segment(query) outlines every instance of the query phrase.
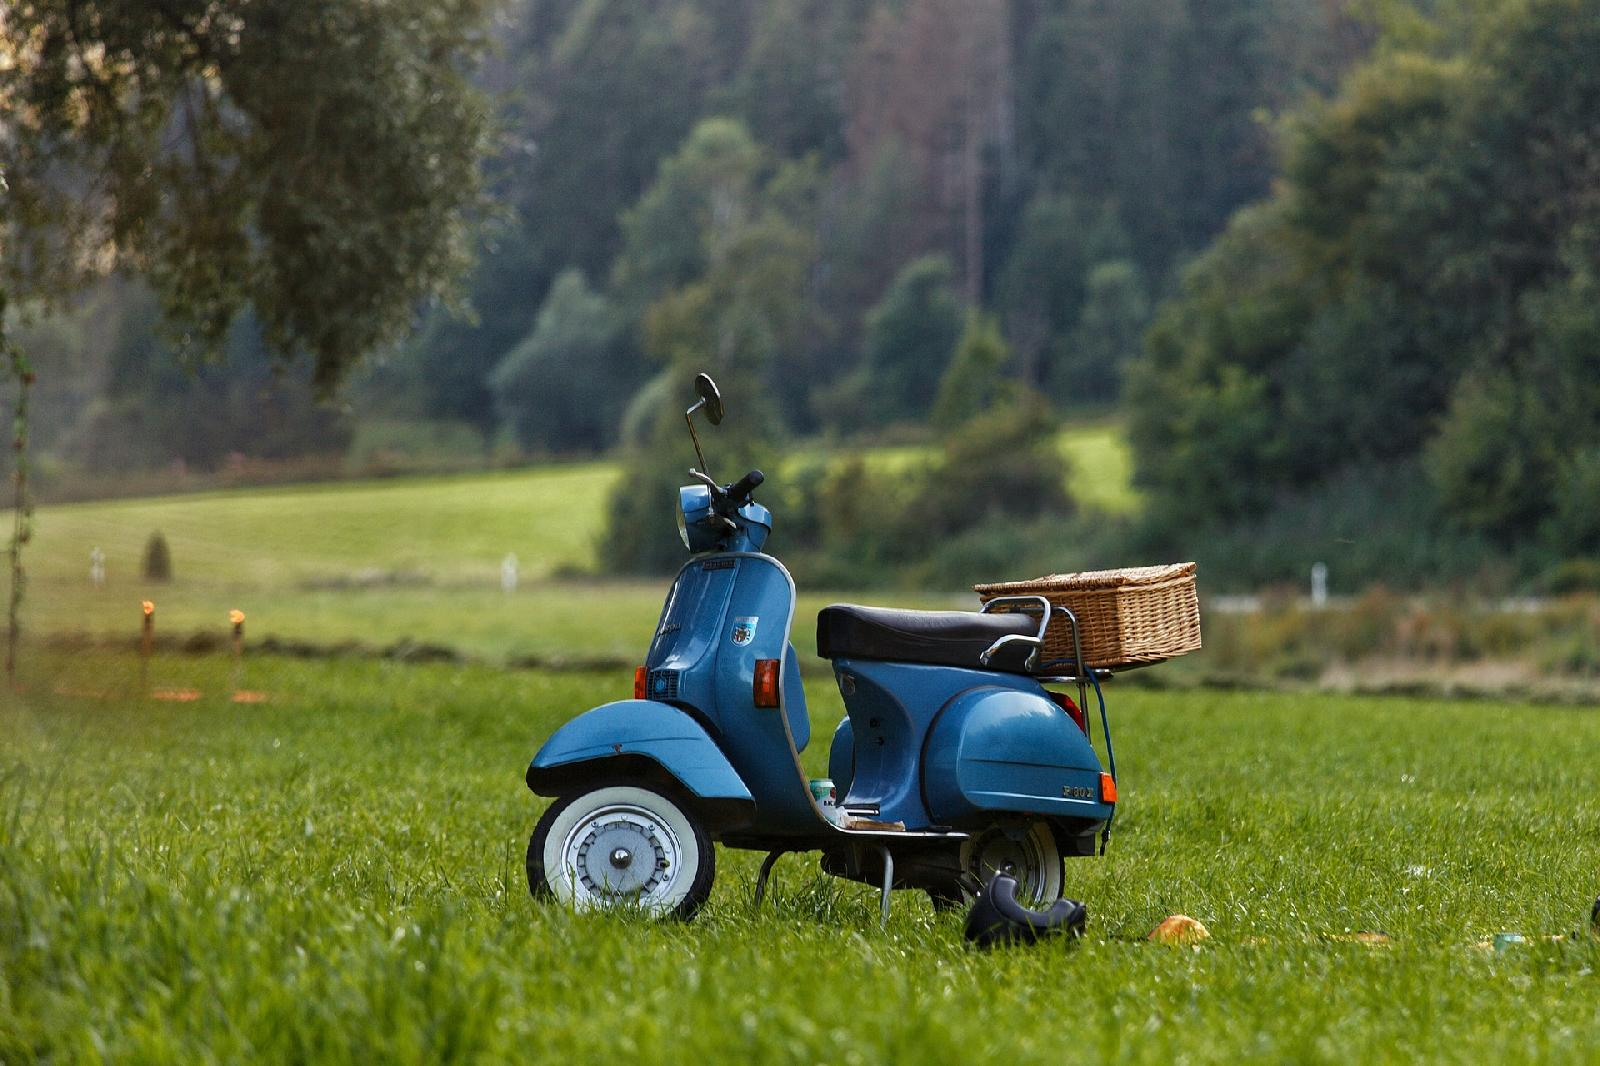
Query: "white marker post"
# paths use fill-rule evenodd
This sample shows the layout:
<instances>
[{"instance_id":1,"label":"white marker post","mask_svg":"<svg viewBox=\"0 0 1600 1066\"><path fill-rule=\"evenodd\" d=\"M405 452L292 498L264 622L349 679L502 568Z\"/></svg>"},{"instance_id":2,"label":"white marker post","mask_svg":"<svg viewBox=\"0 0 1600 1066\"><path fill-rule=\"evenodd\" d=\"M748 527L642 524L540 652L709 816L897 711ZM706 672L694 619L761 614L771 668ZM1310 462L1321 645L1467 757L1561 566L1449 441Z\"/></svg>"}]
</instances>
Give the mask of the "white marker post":
<instances>
[{"instance_id":1,"label":"white marker post","mask_svg":"<svg viewBox=\"0 0 1600 1066\"><path fill-rule=\"evenodd\" d=\"M501 565L501 584L502 592L508 595L516 591L519 579L519 564L515 553L508 553L504 558Z\"/></svg>"},{"instance_id":2,"label":"white marker post","mask_svg":"<svg viewBox=\"0 0 1600 1066\"><path fill-rule=\"evenodd\" d=\"M1328 596L1327 588L1328 566L1322 562L1316 562L1311 569L1311 599L1313 607L1320 610L1326 607Z\"/></svg>"}]
</instances>

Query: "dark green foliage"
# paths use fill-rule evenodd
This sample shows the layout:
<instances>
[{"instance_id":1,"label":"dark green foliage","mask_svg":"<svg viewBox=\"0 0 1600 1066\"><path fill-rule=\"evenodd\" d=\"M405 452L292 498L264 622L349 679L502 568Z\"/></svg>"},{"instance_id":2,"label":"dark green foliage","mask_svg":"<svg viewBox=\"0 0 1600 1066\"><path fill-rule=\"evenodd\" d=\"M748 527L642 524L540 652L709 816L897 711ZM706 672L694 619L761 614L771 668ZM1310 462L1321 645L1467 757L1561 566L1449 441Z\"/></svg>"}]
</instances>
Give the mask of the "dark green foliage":
<instances>
[{"instance_id":1,"label":"dark green foliage","mask_svg":"<svg viewBox=\"0 0 1600 1066\"><path fill-rule=\"evenodd\" d=\"M1532 543L1503 548L1481 534L1444 523L1435 491L1422 464L1414 459L1406 462L1353 466L1299 489L1279 488L1265 513L1219 526L1196 521L1160 536L1141 531L1151 541L1138 547L1141 554L1167 555L1179 548L1199 562L1205 585L1215 591L1242 591L1282 584L1308 590L1311 565L1323 561L1330 569L1330 588L1336 593L1354 593L1375 583L1410 592L1441 583L1461 584L1482 595L1509 595L1518 589L1517 573L1536 573L1551 564L1550 556Z\"/></svg>"},{"instance_id":2,"label":"dark green foliage","mask_svg":"<svg viewBox=\"0 0 1600 1066\"><path fill-rule=\"evenodd\" d=\"M343 469L346 473L369 476L401 472L468 470L482 466L487 449L483 436L470 424L454 421L438 421L412 418L403 420L363 419L353 434L344 457Z\"/></svg>"},{"instance_id":3,"label":"dark green foliage","mask_svg":"<svg viewBox=\"0 0 1600 1066\"><path fill-rule=\"evenodd\" d=\"M1010 384L1000 377L1001 369L1012 355L993 317L981 314L968 315L965 331L943 376L931 418L932 425L944 431L953 431L995 403L1001 392Z\"/></svg>"},{"instance_id":4,"label":"dark green foliage","mask_svg":"<svg viewBox=\"0 0 1600 1066\"><path fill-rule=\"evenodd\" d=\"M843 155L844 147L842 86L832 71L840 62L853 27L864 16L867 5L839 4L829 0L771 0L758 6L750 45L737 78L724 94L758 139L786 157L798 158L814 152L831 162Z\"/></svg>"},{"instance_id":5,"label":"dark green foliage","mask_svg":"<svg viewBox=\"0 0 1600 1066\"><path fill-rule=\"evenodd\" d=\"M348 423L334 407L317 401L307 367L285 370L276 366L254 318L247 314L230 328L218 358L195 367L181 346L165 341L157 327L158 310L150 293L137 286L121 286L113 299L99 303L100 316L81 325L86 332L103 331L99 344L112 337L103 377L104 400L75 409L55 428L55 449L98 474L180 465L198 470L216 469L242 456L276 461L303 454L338 455L350 440Z\"/></svg>"},{"instance_id":6,"label":"dark green foliage","mask_svg":"<svg viewBox=\"0 0 1600 1066\"><path fill-rule=\"evenodd\" d=\"M169 544L161 532L157 531L151 534L146 543L141 559L141 576L148 581L166 583L173 579L173 565Z\"/></svg>"},{"instance_id":7,"label":"dark green foliage","mask_svg":"<svg viewBox=\"0 0 1600 1066\"><path fill-rule=\"evenodd\" d=\"M251 308L269 348L280 356L311 355L315 385L331 388L359 356L405 332L419 302L447 289L467 262L465 216L478 202L477 160L485 134L486 111L465 72L478 48L484 7L476 0L324 3L311 12L291 0L209 3L182 0L165 5L41 2L14 9L0 27L0 46L13 57L3 99L9 135L0 144L0 165L13 189L0 203L6 282L43 296L114 257L144 272L169 316L207 347L221 347L241 309Z\"/></svg>"},{"instance_id":8,"label":"dark green foliage","mask_svg":"<svg viewBox=\"0 0 1600 1066\"><path fill-rule=\"evenodd\" d=\"M998 404L973 418L945 439L941 462L924 478L899 519L899 530L904 539L903 551L914 555L930 539L954 534L995 516L1024 520L1044 515L1069 515L1074 507L1065 492L1067 469L1056 445L1056 423L1047 405L1034 396L1022 396L1013 402Z\"/></svg>"},{"instance_id":9,"label":"dark green foliage","mask_svg":"<svg viewBox=\"0 0 1600 1066\"><path fill-rule=\"evenodd\" d=\"M630 349L651 347L653 305L676 294L675 347L706 343L707 300L729 300L733 285L711 286L705 218L714 209L729 246L761 261L718 328L722 343L764 348L762 376L789 430L871 428L862 411L887 394L889 422L925 417L966 310L997 311L1024 383L1065 404L1112 399L1141 300L1165 288L1172 263L1208 239L1231 210L1265 189L1269 132L1259 115L1332 78L1361 48L1341 3L1270 6L1143 0L1109 6L1081 1L557 0L511 5L493 23L498 49L477 67L487 9L478 1L321 4L313 18L291 3L181 0L154 7L91 3L32 5L6 24L23 57L0 99L0 119L21 132L0 153L14 180L5 210L8 260L37 296L114 246L124 267L149 275L184 363L228 343L228 325L248 306L269 351L314 356L314 386L326 388L375 345L347 397L353 421L466 423L482 436L538 443L497 400L491 376L528 337L557 277L574 268L616 309ZM867 314L906 267L925 255L943 256L961 313L941 313L931 364L913 381L891 360L886 387L877 381ZM437 299L460 269L481 185L496 205L471 232L478 256L462 301ZM76 378L77 355L42 362L41 411L65 395L48 378ZM623 351L609 375L631 391L648 379ZM152 62L78 64L101 44ZM470 75L502 105L495 139ZM1103 275L1093 295L1088 280L1105 264L1135 264L1134 277ZM117 398L89 388L80 407ZM493 147L480 181L474 157Z\"/></svg>"},{"instance_id":10,"label":"dark green foliage","mask_svg":"<svg viewBox=\"0 0 1600 1066\"><path fill-rule=\"evenodd\" d=\"M1600 446L1573 453L1560 467L1554 480L1554 510L1548 521L1547 529L1552 546L1562 554L1581 554L1600 559Z\"/></svg>"},{"instance_id":11,"label":"dark green foliage","mask_svg":"<svg viewBox=\"0 0 1600 1066\"><path fill-rule=\"evenodd\" d=\"M1350 77L1335 100L1306 107L1287 127L1283 186L1271 202L1236 215L1226 234L1188 272L1180 298L1164 307L1130 394L1139 473L1170 526L1259 515L1285 490L1301 491L1351 465L1411 460L1423 452L1444 513L1466 529L1489 533L1510 546L1540 532L1558 540L1559 489L1579 454L1600 444L1600 403L1592 359L1600 332L1593 279L1600 270L1600 211L1588 192L1600 177L1593 116L1600 107L1600 11L1574 0L1535 0L1469 16L1444 8L1441 32L1403 35Z\"/></svg>"},{"instance_id":12,"label":"dark green foliage","mask_svg":"<svg viewBox=\"0 0 1600 1066\"><path fill-rule=\"evenodd\" d=\"M1020 380L1065 401L1108 398L1100 384L1106 373L1086 374L1084 361L1076 355L1076 333L1085 309L1091 272L1102 262L1123 260L1130 252L1127 237L1110 207L1090 211L1064 195L1042 195L1031 201L1021 216L1019 233L999 283L998 303L1019 356ZM1092 396L1083 395L1093 385Z\"/></svg>"},{"instance_id":13,"label":"dark green foliage","mask_svg":"<svg viewBox=\"0 0 1600 1066\"><path fill-rule=\"evenodd\" d=\"M1051 358L1052 393L1067 403L1102 402L1115 400L1121 393L1123 367L1141 351L1143 334L1149 321L1149 304L1145 286L1137 266L1127 259L1100 261L1087 274L1083 301L1076 325L1064 343L1059 340Z\"/></svg>"},{"instance_id":14,"label":"dark green foliage","mask_svg":"<svg viewBox=\"0 0 1600 1066\"><path fill-rule=\"evenodd\" d=\"M948 260L934 255L913 261L900 272L880 303L867 314L864 354L864 377L859 387L870 397L867 414L879 424L923 419L930 413L944 372L962 332L964 315L952 289L954 272Z\"/></svg>"},{"instance_id":15,"label":"dark green foliage","mask_svg":"<svg viewBox=\"0 0 1600 1066\"><path fill-rule=\"evenodd\" d=\"M1144 274L1162 284L1171 265L1205 245L1235 209L1266 193L1273 168L1269 132L1259 114L1295 100L1306 88L1327 82L1363 45L1342 5L1259 4L1251 0L1198 3L1134 0L1113 4L1026 0L1016 10L1017 151L1023 177L1035 191L1064 195L1081 204L1110 204L1131 241L1131 255Z\"/></svg>"},{"instance_id":16,"label":"dark green foliage","mask_svg":"<svg viewBox=\"0 0 1600 1066\"><path fill-rule=\"evenodd\" d=\"M624 324L605 297L590 290L581 273L574 270L560 276L550 290L531 333L497 365L488 379L503 423L513 429L522 447L543 452L595 452L614 440L625 403L637 385L638 361L625 339Z\"/></svg>"},{"instance_id":17,"label":"dark green foliage","mask_svg":"<svg viewBox=\"0 0 1600 1066\"><path fill-rule=\"evenodd\" d=\"M796 566L809 581L854 585L880 585L905 576L953 588L994 577L996 570L987 564L1006 555L998 546L1026 541L1031 549L1009 562L1063 556L1053 549L1071 538L1053 539L1049 531L1062 532L1076 510L1064 487L1069 470L1055 443L1057 427L1046 405L1034 394L1009 395L950 432L937 459L929 465L894 471L874 470L858 459L812 473L793 489L786 507L809 538L798 545Z\"/></svg>"},{"instance_id":18,"label":"dark green foliage","mask_svg":"<svg viewBox=\"0 0 1600 1066\"><path fill-rule=\"evenodd\" d=\"M517 138L524 147L506 160L506 195L523 216L522 236L538 250L542 276L549 279L564 267L576 267L592 278L604 277L622 242L619 216L651 184L661 160L673 152L700 117L705 93L732 72L734 50L743 39L736 25L719 21L718 3L699 0L669 0L660 4L641 4L626 0L580 0L537 14L550 20L549 26L532 26L526 56L528 66L513 113ZM542 293L540 285L531 294L536 301Z\"/></svg>"}]
</instances>

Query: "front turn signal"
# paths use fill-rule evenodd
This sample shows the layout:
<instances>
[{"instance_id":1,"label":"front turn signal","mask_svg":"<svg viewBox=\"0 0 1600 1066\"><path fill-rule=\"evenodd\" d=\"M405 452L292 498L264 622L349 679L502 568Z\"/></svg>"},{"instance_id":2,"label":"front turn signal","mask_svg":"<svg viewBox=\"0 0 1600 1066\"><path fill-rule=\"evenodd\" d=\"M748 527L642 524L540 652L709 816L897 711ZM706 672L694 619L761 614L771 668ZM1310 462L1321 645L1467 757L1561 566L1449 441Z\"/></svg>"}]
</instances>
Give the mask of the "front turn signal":
<instances>
[{"instance_id":1,"label":"front turn signal","mask_svg":"<svg viewBox=\"0 0 1600 1066\"><path fill-rule=\"evenodd\" d=\"M779 685L779 673L780 661L771 659L756 660L753 681L753 702L757 708L776 708L780 706Z\"/></svg>"},{"instance_id":2,"label":"front turn signal","mask_svg":"<svg viewBox=\"0 0 1600 1066\"><path fill-rule=\"evenodd\" d=\"M643 700L647 698L647 686L648 672L645 666L641 665L635 668L633 691L634 699Z\"/></svg>"},{"instance_id":3,"label":"front turn signal","mask_svg":"<svg viewBox=\"0 0 1600 1066\"><path fill-rule=\"evenodd\" d=\"M1101 802L1109 804L1117 803L1117 788L1115 780L1109 773L1101 772L1099 776L1100 780L1100 794Z\"/></svg>"}]
</instances>

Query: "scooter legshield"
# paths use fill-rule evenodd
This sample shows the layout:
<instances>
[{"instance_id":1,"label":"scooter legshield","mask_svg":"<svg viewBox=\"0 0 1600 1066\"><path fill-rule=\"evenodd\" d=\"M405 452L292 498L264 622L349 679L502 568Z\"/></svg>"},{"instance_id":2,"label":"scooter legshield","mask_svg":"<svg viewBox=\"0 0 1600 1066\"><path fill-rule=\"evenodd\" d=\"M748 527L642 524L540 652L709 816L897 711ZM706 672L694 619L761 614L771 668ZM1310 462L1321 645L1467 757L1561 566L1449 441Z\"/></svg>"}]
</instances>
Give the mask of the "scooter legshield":
<instances>
[{"instance_id":1,"label":"scooter legshield","mask_svg":"<svg viewBox=\"0 0 1600 1066\"><path fill-rule=\"evenodd\" d=\"M602 705L575 717L555 732L534 757L525 776L529 788L540 795L558 796L614 776L649 783L663 774L690 796L705 801L731 817L743 810L746 816L755 810L752 794L705 730L685 712L667 704L646 700L625 700Z\"/></svg>"}]
</instances>

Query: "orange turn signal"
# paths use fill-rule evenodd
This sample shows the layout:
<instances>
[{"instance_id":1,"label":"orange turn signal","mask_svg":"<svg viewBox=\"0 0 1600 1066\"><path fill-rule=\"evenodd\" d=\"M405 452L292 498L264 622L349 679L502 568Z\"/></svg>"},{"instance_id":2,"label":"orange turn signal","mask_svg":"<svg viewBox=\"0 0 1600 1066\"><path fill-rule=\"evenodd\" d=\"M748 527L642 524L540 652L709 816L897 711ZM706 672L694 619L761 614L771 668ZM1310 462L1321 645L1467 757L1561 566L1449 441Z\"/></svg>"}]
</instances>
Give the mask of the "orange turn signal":
<instances>
[{"instance_id":1,"label":"orange turn signal","mask_svg":"<svg viewBox=\"0 0 1600 1066\"><path fill-rule=\"evenodd\" d=\"M756 661L753 680L753 702L757 708L776 708L780 706L779 685L779 660L764 659Z\"/></svg>"},{"instance_id":2,"label":"orange turn signal","mask_svg":"<svg viewBox=\"0 0 1600 1066\"><path fill-rule=\"evenodd\" d=\"M1117 787L1114 779L1109 773L1103 772L1099 774L1100 782L1100 798L1103 803L1113 804L1117 802Z\"/></svg>"},{"instance_id":3,"label":"orange turn signal","mask_svg":"<svg viewBox=\"0 0 1600 1066\"><path fill-rule=\"evenodd\" d=\"M644 700L647 696L647 682L648 672L645 666L641 665L635 668L633 692L635 700Z\"/></svg>"}]
</instances>

